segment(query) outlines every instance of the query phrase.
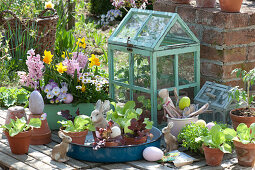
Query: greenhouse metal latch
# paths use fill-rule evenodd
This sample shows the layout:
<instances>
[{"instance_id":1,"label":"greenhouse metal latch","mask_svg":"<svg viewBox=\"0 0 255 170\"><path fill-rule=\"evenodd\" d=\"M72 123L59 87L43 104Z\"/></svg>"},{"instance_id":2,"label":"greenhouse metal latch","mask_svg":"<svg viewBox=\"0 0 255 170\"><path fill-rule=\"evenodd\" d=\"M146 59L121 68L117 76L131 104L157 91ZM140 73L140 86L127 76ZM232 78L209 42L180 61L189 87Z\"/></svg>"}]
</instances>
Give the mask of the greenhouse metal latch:
<instances>
[{"instance_id":1,"label":"greenhouse metal latch","mask_svg":"<svg viewBox=\"0 0 255 170\"><path fill-rule=\"evenodd\" d=\"M130 37L128 37L127 42L127 50L131 52L133 51L132 47L133 49L133 45L129 43L130 41Z\"/></svg>"}]
</instances>

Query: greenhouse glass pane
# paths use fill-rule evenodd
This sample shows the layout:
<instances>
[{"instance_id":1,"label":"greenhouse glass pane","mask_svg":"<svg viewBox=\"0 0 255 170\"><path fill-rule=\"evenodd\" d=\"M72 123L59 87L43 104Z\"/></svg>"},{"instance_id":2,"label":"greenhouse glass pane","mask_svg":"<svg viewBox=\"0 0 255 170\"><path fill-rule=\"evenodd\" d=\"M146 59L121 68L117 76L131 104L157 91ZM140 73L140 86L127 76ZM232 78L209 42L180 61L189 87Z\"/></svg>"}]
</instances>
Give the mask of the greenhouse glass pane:
<instances>
[{"instance_id":1,"label":"greenhouse glass pane","mask_svg":"<svg viewBox=\"0 0 255 170\"><path fill-rule=\"evenodd\" d=\"M174 55L170 55L172 56L168 56L158 57L157 60L157 85L158 89L173 87L175 86L174 68Z\"/></svg>"},{"instance_id":2,"label":"greenhouse glass pane","mask_svg":"<svg viewBox=\"0 0 255 170\"><path fill-rule=\"evenodd\" d=\"M195 82L194 71L194 54L193 52L191 53L179 54L178 57L178 67L179 85L181 85L190 84Z\"/></svg>"},{"instance_id":3,"label":"greenhouse glass pane","mask_svg":"<svg viewBox=\"0 0 255 170\"><path fill-rule=\"evenodd\" d=\"M170 16L166 17L167 16L152 16L149 20L147 24L145 26L142 31L138 36L136 39L139 42L147 43L152 45L155 41L166 28L166 27L169 22L171 18Z\"/></svg>"},{"instance_id":4,"label":"greenhouse glass pane","mask_svg":"<svg viewBox=\"0 0 255 170\"><path fill-rule=\"evenodd\" d=\"M146 88L150 88L150 61L149 56L147 57L141 55L135 54L134 57L134 85Z\"/></svg>"},{"instance_id":5,"label":"greenhouse glass pane","mask_svg":"<svg viewBox=\"0 0 255 170\"><path fill-rule=\"evenodd\" d=\"M141 27L143 23L144 23L148 16L148 14L133 14L130 19L129 19L125 25L120 31L117 35L116 37L120 39L127 39L128 37L132 37L131 38L135 36L137 32Z\"/></svg>"},{"instance_id":6,"label":"greenhouse glass pane","mask_svg":"<svg viewBox=\"0 0 255 170\"><path fill-rule=\"evenodd\" d=\"M114 85L115 92L114 96L115 94L115 101L123 103L127 103L125 102L129 101L129 96L130 96L128 88L122 87L123 86Z\"/></svg>"},{"instance_id":7,"label":"greenhouse glass pane","mask_svg":"<svg viewBox=\"0 0 255 170\"><path fill-rule=\"evenodd\" d=\"M113 56L114 64L114 79L117 80L118 80L127 84L128 84L129 78L129 53L127 53L120 51L115 50L114 53L114 58Z\"/></svg>"}]
</instances>

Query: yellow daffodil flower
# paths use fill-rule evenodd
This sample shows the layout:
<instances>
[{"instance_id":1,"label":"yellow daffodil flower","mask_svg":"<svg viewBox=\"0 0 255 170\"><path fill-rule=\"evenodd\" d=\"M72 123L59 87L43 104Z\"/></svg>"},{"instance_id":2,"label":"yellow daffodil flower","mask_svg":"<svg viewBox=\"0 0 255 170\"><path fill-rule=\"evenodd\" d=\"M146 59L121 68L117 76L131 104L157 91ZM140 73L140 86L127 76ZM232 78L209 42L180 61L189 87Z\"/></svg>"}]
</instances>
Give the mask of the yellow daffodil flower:
<instances>
[{"instance_id":1,"label":"yellow daffodil flower","mask_svg":"<svg viewBox=\"0 0 255 170\"><path fill-rule=\"evenodd\" d=\"M86 88L84 84L82 84L82 86L81 91L84 92L85 92Z\"/></svg>"},{"instance_id":2,"label":"yellow daffodil flower","mask_svg":"<svg viewBox=\"0 0 255 170\"><path fill-rule=\"evenodd\" d=\"M54 9L52 8L54 8L54 4L50 1L49 1L45 3L45 9L50 8Z\"/></svg>"},{"instance_id":3,"label":"yellow daffodil flower","mask_svg":"<svg viewBox=\"0 0 255 170\"><path fill-rule=\"evenodd\" d=\"M91 67L95 66L93 65L100 66L99 58L97 58L93 53L90 59L89 57L89 61L92 63L90 63L90 67Z\"/></svg>"},{"instance_id":4,"label":"yellow daffodil flower","mask_svg":"<svg viewBox=\"0 0 255 170\"><path fill-rule=\"evenodd\" d=\"M78 40L76 44L80 47L85 48L86 48L85 38L83 37L82 39L78 38Z\"/></svg>"},{"instance_id":5,"label":"yellow daffodil flower","mask_svg":"<svg viewBox=\"0 0 255 170\"><path fill-rule=\"evenodd\" d=\"M59 72L60 73L65 73L63 72L67 71L67 66L63 66L62 63L62 62L58 64L60 65L56 65L58 73Z\"/></svg>"},{"instance_id":6,"label":"yellow daffodil flower","mask_svg":"<svg viewBox=\"0 0 255 170\"><path fill-rule=\"evenodd\" d=\"M60 56L65 59L66 53L64 51L62 55Z\"/></svg>"},{"instance_id":7,"label":"yellow daffodil flower","mask_svg":"<svg viewBox=\"0 0 255 170\"><path fill-rule=\"evenodd\" d=\"M46 51L45 49L44 53L43 60L46 64L50 64L52 61L53 54L52 56L51 51Z\"/></svg>"}]
</instances>

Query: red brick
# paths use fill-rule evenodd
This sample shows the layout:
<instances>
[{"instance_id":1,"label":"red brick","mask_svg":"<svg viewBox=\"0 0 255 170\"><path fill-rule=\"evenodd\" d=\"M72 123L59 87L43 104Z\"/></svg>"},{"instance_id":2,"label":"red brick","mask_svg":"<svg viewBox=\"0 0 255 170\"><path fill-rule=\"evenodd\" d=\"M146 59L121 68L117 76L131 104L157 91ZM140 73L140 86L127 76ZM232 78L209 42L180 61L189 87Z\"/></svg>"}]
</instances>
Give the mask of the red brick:
<instances>
[{"instance_id":1,"label":"red brick","mask_svg":"<svg viewBox=\"0 0 255 170\"><path fill-rule=\"evenodd\" d=\"M204 29L202 35L203 33L202 38L202 42L203 42L214 45L223 45L224 43L224 34L223 32L219 32L211 29Z\"/></svg>"},{"instance_id":2,"label":"red brick","mask_svg":"<svg viewBox=\"0 0 255 170\"><path fill-rule=\"evenodd\" d=\"M233 80L231 81L225 80L222 84L233 87L238 86L241 88L244 88L244 84L242 80Z\"/></svg>"},{"instance_id":3,"label":"red brick","mask_svg":"<svg viewBox=\"0 0 255 170\"><path fill-rule=\"evenodd\" d=\"M223 73L223 67L221 65L213 64L214 63L201 62L201 75L212 77L217 78L221 78Z\"/></svg>"},{"instance_id":4,"label":"red brick","mask_svg":"<svg viewBox=\"0 0 255 170\"><path fill-rule=\"evenodd\" d=\"M241 30L237 31L227 32L224 34L224 41L226 45L231 45L244 44L248 44L254 42L255 42L255 29L247 29L245 30Z\"/></svg>"},{"instance_id":5,"label":"red brick","mask_svg":"<svg viewBox=\"0 0 255 170\"><path fill-rule=\"evenodd\" d=\"M214 20L216 13L219 13L219 11L215 11L215 9L212 10L212 8L198 8L196 15L196 23L206 25L215 26Z\"/></svg>"},{"instance_id":6,"label":"red brick","mask_svg":"<svg viewBox=\"0 0 255 170\"><path fill-rule=\"evenodd\" d=\"M201 39L201 30L202 30L200 25L192 25L187 23L187 24L190 29L195 35L200 41Z\"/></svg>"},{"instance_id":7,"label":"red brick","mask_svg":"<svg viewBox=\"0 0 255 170\"><path fill-rule=\"evenodd\" d=\"M177 12L180 16L185 22L193 23L195 22L196 14L196 9L191 6L182 6L177 8Z\"/></svg>"},{"instance_id":8,"label":"red brick","mask_svg":"<svg viewBox=\"0 0 255 170\"><path fill-rule=\"evenodd\" d=\"M175 12L176 6L178 6L170 1L156 1L153 5L153 10L158 11L171 12Z\"/></svg>"},{"instance_id":9,"label":"red brick","mask_svg":"<svg viewBox=\"0 0 255 170\"><path fill-rule=\"evenodd\" d=\"M224 55L223 60L220 61L227 62L231 62L242 61L246 60L247 52L247 47L239 47L241 48L226 49L222 51L224 51Z\"/></svg>"},{"instance_id":10,"label":"red brick","mask_svg":"<svg viewBox=\"0 0 255 170\"><path fill-rule=\"evenodd\" d=\"M231 28L235 28L244 27L248 26L249 19L249 15L246 13L234 13L218 12L220 13L215 13L213 20L213 24L211 25L217 26L219 28L227 28L227 29Z\"/></svg>"},{"instance_id":11,"label":"red brick","mask_svg":"<svg viewBox=\"0 0 255 170\"><path fill-rule=\"evenodd\" d=\"M223 61L224 57L223 52L223 50L218 50L212 47L208 47L208 46L201 45L200 48L200 58L208 59L210 60L214 60Z\"/></svg>"},{"instance_id":12,"label":"red brick","mask_svg":"<svg viewBox=\"0 0 255 170\"><path fill-rule=\"evenodd\" d=\"M249 46L248 49L248 60L254 60L255 58L255 46Z\"/></svg>"},{"instance_id":13,"label":"red brick","mask_svg":"<svg viewBox=\"0 0 255 170\"><path fill-rule=\"evenodd\" d=\"M223 71L222 78L225 79L236 78L236 74L231 74L234 69L237 68L243 68L244 66L244 64L235 64L231 65L224 65L223 67Z\"/></svg>"},{"instance_id":14,"label":"red brick","mask_svg":"<svg viewBox=\"0 0 255 170\"><path fill-rule=\"evenodd\" d=\"M249 21L249 25L255 25L255 13L251 15L250 14Z\"/></svg>"}]
</instances>

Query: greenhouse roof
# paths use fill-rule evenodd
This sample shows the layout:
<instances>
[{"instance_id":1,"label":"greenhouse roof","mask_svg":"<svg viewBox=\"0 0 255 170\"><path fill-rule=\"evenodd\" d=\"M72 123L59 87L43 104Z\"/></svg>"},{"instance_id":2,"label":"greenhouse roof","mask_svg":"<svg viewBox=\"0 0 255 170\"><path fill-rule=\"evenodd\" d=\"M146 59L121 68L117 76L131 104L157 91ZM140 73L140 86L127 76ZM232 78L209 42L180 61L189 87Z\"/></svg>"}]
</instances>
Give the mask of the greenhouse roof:
<instances>
[{"instance_id":1,"label":"greenhouse roof","mask_svg":"<svg viewBox=\"0 0 255 170\"><path fill-rule=\"evenodd\" d=\"M118 45L127 46L130 44L135 47L147 48L157 50L168 48L175 48L178 46L182 47L182 46L191 44L195 44L199 43L199 41L185 23L180 17L177 13L161 12L157 11L136 9L132 8L127 14L119 25L115 30L111 36L108 41L109 44L114 44Z\"/></svg>"}]
</instances>

